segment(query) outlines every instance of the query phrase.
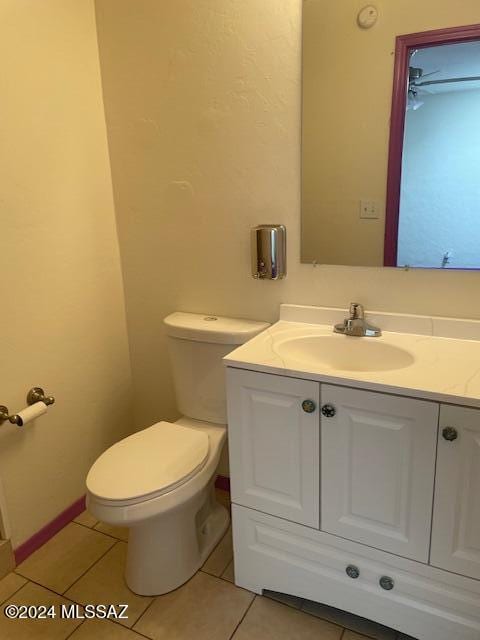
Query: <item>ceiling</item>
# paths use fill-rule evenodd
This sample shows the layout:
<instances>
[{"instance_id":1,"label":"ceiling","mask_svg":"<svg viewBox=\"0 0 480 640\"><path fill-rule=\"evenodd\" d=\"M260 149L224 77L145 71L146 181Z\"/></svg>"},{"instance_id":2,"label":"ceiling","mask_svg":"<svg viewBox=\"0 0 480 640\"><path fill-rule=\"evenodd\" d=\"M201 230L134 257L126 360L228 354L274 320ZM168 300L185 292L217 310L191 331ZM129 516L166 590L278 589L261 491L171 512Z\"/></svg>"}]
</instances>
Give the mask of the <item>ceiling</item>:
<instances>
[{"instance_id":1,"label":"ceiling","mask_svg":"<svg viewBox=\"0 0 480 640\"><path fill-rule=\"evenodd\" d=\"M472 76L480 76L480 41L452 44L429 47L417 50L411 59L410 66L423 68L424 75L438 71L439 72L424 79L425 81ZM419 93L441 93L471 90L480 90L480 81L469 82L429 85L420 89Z\"/></svg>"}]
</instances>

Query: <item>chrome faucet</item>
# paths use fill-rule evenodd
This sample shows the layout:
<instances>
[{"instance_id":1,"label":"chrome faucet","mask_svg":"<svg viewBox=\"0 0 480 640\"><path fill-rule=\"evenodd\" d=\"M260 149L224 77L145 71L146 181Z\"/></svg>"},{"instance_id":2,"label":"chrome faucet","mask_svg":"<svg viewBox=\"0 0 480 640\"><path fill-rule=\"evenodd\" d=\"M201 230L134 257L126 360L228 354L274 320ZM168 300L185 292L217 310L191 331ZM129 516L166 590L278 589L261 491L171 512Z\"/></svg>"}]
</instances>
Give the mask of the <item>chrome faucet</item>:
<instances>
[{"instance_id":1,"label":"chrome faucet","mask_svg":"<svg viewBox=\"0 0 480 640\"><path fill-rule=\"evenodd\" d=\"M334 327L334 332L349 336L362 337L377 337L381 335L381 329L369 324L365 319L364 309L363 305L354 302L350 304L349 317L344 319L343 323L337 324Z\"/></svg>"}]
</instances>

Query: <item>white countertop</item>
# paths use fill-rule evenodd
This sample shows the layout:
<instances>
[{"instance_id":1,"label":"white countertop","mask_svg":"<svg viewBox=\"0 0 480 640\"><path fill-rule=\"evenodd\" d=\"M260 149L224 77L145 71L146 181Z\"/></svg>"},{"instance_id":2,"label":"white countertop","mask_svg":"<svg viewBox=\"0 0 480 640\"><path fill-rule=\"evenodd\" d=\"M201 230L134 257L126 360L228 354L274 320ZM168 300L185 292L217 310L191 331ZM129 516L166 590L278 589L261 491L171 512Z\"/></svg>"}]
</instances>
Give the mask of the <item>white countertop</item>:
<instances>
[{"instance_id":1,"label":"white countertop","mask_svg":"<svg viewBox=\"0 0 480 640\"><path fill-rule=\"evenodd\" d=\"M352 387L480 408L480 321L381 313L366 313L367 320L383 329L382 336L359 338L335 334L335 339L345 341L379 341L407 350L414 358L413 363L405 368L382 371L338 371L320 363L309 364L278 353L278 345L287 339L303 336L332 336L334 322L341 322L348 313L343 309L282 305L279 321L245 344L236 349L224 358L224 363L228 366Z\"/></svg>"}]
</instances>

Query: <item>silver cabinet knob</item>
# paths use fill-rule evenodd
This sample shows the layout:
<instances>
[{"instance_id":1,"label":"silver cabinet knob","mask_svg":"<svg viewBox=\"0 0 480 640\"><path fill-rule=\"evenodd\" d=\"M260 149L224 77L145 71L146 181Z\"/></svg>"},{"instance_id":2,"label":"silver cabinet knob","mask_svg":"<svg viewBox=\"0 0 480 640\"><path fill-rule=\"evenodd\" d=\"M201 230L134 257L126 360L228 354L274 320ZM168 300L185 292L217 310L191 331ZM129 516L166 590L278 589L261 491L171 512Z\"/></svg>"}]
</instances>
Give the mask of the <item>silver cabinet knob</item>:
<instances>
[{"instance_id":1,"label":"silver cabinet knob","mask_svg":"<svg viewBox=\"0 0 480 640\"><path fill-rule=\"evenodd\" d=\"M316 406L315 402L309 399L302 401L302 409L307 413L312 413L316 410Z\"/></svg>"},{"instance_id":2,"label":"silver cabinet knob","mask_svg":"<svg viewBox=\"0 0 480 640\"><path fill-rule=\"evenodd\" d=\"M348 565L346 568L346 572L349 577L353 579L355 579L359 578L360 574L360 572L359 568L354 565Z\"/></svg>"},{"instance_id":3,"label":"silver cabinet knob","mask_svg":"<svg viewBox=\"0 0 480 640\"><path fill-rule=\"evenodd\" d=\"M334 417L336 413L336 410L334 406L330 404L325 404L324 406L323 404L321 411L323 416L330 418L330 417Z\"/></svg>"},{"instance_id":4,"label":"silver cabinet knob","mask_svg":"<svg viewBox=\"0 0 480 640\"><path fill-rule=\"evenodd\" d=\"M444 439L451 442L451 441L455 441L458 437L458 432L455 428L451 427L445 427L442 432L442 435Z\"/></svg>"},{"instance_id":5,"label":"silver cabinet knob","mask_svg":"<svg viewBox=\"0 0 480 640\"><path fill-rule=\"evenodd\" d=\"M394 581L391 577L387 576L382 576L379 581L381 588L388 591L393 589L394 587Z\"/></svg>"}]
</instances>

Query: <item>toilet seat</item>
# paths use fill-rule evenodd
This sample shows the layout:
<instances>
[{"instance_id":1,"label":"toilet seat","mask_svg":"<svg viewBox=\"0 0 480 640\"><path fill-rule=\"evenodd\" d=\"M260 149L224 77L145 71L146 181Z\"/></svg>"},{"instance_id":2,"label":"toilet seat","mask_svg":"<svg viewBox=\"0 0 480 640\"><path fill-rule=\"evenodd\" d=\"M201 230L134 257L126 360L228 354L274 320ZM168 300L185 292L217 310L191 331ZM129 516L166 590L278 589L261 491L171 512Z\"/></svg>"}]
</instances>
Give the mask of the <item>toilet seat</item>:
<instances>
[{"instance_id":1,"label":"toilet seat","mask_svg":"<svg viewBox=\"0 0 480 640\"><path fill-rule=\"evenodd\" d=\"M111 447L100 456L91 468L86 481L88 491L99 500L127 504L148 500L171 491L185 483L202 469L207 460L209 451L209 437L204 431L162 421L122 440Z\"/></svg>"}]
</instances>

